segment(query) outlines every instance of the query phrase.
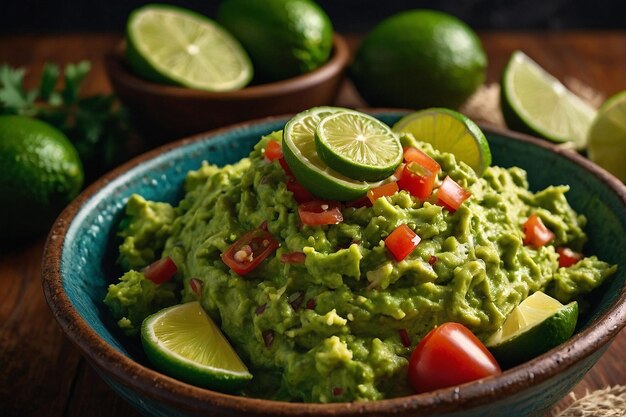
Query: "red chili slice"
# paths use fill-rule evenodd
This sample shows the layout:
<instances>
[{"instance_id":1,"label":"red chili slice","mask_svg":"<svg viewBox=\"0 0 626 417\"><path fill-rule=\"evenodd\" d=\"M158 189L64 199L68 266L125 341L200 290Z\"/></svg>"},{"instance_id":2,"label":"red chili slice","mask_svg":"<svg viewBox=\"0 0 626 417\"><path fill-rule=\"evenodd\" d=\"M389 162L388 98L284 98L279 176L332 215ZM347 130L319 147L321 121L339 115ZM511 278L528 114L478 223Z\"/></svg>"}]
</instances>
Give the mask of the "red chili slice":
<instances>
[{"instance_id":1,"label":"red chili slice","mask_svg":"<svg viewBox=\"0 0 626 417\"><path fill-rule=\"evenodd\" d=\"M230 246L228 250L222 254L222 258L223 262L239 275L245 275L255 268L266 258L278 248L279 243L268 231L258 228L246 233Z\"/></svg>"},{"instance_id":2,"label":"red chili slice","mask_svg":"<svg viewBox=\"0 0 626 417\"><path fill-rule=\"evenodd\" d=\"M285 253L281 254L280 260L282 263L295 264L303 264L306 260L306 255L302 252L294 252L290 253Z\"/></svg>"}]
</instances>

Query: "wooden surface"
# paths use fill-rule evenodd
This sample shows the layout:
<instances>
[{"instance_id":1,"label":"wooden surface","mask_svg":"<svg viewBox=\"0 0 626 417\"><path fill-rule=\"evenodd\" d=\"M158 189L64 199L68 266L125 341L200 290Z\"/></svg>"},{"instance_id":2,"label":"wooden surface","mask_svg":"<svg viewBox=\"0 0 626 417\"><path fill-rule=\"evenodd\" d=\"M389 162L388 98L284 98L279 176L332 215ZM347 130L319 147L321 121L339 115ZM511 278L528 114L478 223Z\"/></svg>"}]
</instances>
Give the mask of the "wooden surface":
<instances>
[{"instance_id":1,"label":"wooden surface","mask_svg":"<svg viewBox=\"0 0 626 417\"><path fill-rule=\"evenodd\" d=\"M44 242L43 237L35 242L0 252L0 416L138 416L139 414L107 387L60 331L44 299L40 281L40 265ZM490 32L480 34L489 59L488 82L497 81L512 50L522 49L558 78L575 77L606 96L626 89L626 32L509 33ZM27 82L33 86L45 61L53 61L60 64L86 59L92 62L93 68L82 93L87 94L111 91L102 64L102 55L119 41L121 35L109 34L26 36L0 36L0 62L28 68ZM573 391L578 398L588 391L626 383L626 331L622 331L603 357ZM356 107L364 105L350 84L345 83L337 104ZM572 400L568 396L558 405L562 408ZM357 43L352 36L351 45Z\"/></svg>"}]
</instances>

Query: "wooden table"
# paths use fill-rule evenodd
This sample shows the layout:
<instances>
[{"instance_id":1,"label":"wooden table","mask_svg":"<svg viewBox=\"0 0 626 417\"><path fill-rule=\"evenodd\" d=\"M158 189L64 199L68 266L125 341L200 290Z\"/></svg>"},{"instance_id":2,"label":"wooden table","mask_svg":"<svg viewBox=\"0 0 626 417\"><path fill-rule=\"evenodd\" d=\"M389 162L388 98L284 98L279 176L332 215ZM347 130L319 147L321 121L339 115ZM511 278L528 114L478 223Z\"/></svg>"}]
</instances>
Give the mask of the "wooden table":
<instances>
[{"instance_id":1,"label":"wooden table","mask_svg":"<svg viewBox=\"0 0 626 417\"><path fill-rule=\"evenodd\" d=\"M0 416L139 416L137 412L105 385L81 356L78 351L62 334L45 302L40 282L41 262L44 241L43 237L32 243L0 252ZM626 31L614 32L518 33L489 32L480 34L489 59L487 82L497 81L512 50L522 49L558 78L573 76L607 96L626 88ZM103 53L111 49L121 39L118 34L60 35L58 36L0 36L0 62L28 68L27 83L32 86L37 78L45 61L52 61L62 64L87 59L92 62L93 68L82 93L87 94L111 91L102 64ZM586 391L626 383L626 331L622 331L603 357L574 390L575 395L581 397ZM364 104L349 83L345 83L338 100L338 105L358 107ZM558 406L564 407L572 398L565 398ZM351 45L356 45L356 37L350 37Z\"/></svg>"}]
</instances>

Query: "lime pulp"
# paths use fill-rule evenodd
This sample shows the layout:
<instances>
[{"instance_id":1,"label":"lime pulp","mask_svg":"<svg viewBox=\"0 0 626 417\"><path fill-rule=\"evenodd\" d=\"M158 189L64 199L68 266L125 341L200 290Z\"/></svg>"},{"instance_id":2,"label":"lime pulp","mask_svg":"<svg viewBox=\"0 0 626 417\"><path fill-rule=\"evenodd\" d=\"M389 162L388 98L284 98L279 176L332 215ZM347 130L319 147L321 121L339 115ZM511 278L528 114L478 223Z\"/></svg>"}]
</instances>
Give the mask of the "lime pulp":
<instances>
[{"instance_id":1,"label":"lime pulp","mask_svg":"<svg viewBox=\"0 0 626 417\"><path fill-rule=\"evenodd\" d=\"M437 150L453 154L457 160L466 163L480 176L491 163L491 153L487 139L479 127L470 119L464 115L455 111L443 108L431 108L406 115L393 126L394 131L400 133L411 133L416 140L429 143Z\"/></svg>"}]
</instances>

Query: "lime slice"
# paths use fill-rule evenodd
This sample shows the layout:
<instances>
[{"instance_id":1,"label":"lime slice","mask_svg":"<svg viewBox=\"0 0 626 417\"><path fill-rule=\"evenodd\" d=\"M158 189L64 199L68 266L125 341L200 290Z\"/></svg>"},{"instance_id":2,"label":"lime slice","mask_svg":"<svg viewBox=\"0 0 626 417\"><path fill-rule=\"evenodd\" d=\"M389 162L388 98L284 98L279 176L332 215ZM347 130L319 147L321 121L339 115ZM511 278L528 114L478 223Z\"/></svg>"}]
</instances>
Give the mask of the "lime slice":
<instances>
[{"instance_id":1,"label":"lime slice","mask_svg":"<svg viewBox=\"0 0 626 417\"><path fill-rule=\"evenodd\" d=\"M595 110L589 105L569 90L560 82L521 51L514 51L504 71L501 88L501 103L502 111L508 127L514 129L540 136L555 142L571 142L574 148L580 149L585 146L589 127L595 114Z\"/></svg>"},{"instance_id":2,"label":"lime slice","mask_svg":"<svg viewBox=\"0 0 626 417\"><path fill-rule=\"evenodd\" d=\"M358 180L369 181L375 181L384 179L390 176L402 161L403 151L400 141L395 133L385 124L371 116L355 111L344 111L327 116L322 119L315 130L316 149L322 160L330 167L344 175Z\"/></svg>"},{"instance_id":3,"label":"lime slice","mask_svg":"<svg viewBox=\"0 0 626 417\"><path fill-rule=\"evenodd\" d=\"M251 80L253 72L252 66L245 51L235 38L210 19L185 9L164 5L151 4L137 9L130 14L127 24L127 46L126 55L129 64L137 74L153 81L212 91L226 91L242 88Z\"/></svg>"},{"instance_id":4,"label":"lime slice","mask_svg":"<svg viewBox=\"0 0 626 417\"><path fill-rule=\"evenodd\" d=\"M486 345L501 365L507 367L516 365L541 354L564 342L573 334L576 326L578 314L578 306L576 301L563 305L557 300L541 292L537 292L527 298L514 309L507 318L501 328L486 341Z\"/></svg>"},{"instance_id":5,"label":"lime slice","mask_svg":"<svg viewBox=\"0 0 626 417\"><path fill-rule=\"evenodd\" d=\"M313 194L322 199L345 201L355 200L365 195L367 190L380 184L352 179L328 167L320 157L316 149L315 132L318 125L323 118L334 113L348 111L343 108L323 106L324 107L315 107L297 114L287 122L283 132L283 151L285 160L289 166L297 180Z\"/></svg>"},{"instance_id":6,"label":"lime slice","mask_svg":"<svg viewBox=\"0 0 626 417\"><path fill-rule=\"evenodd\" d=\"M142 324L141 339L146 354L155 367L171 376L196 385L226 391L230 391L244 385L252 376L245 365L218 328L198 302L194 301L164 309L146 318Z\"/></svg>"},{"instance_id":7,"label":"lime slice","mask_svg":"<svg viewBox=\"0 0 626 417\"><path fill-rule=\"evenodd\" d=\"M626 90L615 95L606 101L598 111L589 131L587 149L589 158L593 161L618 177L621 181L626 182L626 143Z\"/></svg>"},{"instance_id":8,"label":"lime slice","mask_svg":"<svg viewBox=\"0 0 626 417\"><path fill-rule=\"evenodd\" d=\"M468 165L480 176L491 163L491 153L487 139L481 130L472 120L460 113L445 108L432 108L408 114L401 119L393 126L393 131L401 133L411 133L417 140L429 143L437 150L453 154L457 160L463 161Z\"/></svg>"}]
</instances>

